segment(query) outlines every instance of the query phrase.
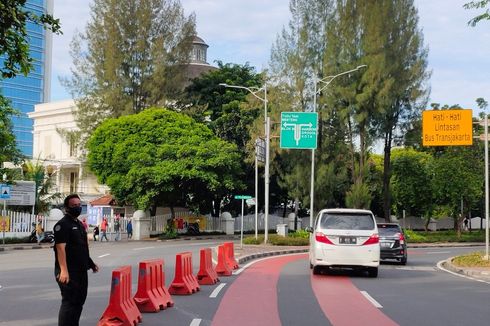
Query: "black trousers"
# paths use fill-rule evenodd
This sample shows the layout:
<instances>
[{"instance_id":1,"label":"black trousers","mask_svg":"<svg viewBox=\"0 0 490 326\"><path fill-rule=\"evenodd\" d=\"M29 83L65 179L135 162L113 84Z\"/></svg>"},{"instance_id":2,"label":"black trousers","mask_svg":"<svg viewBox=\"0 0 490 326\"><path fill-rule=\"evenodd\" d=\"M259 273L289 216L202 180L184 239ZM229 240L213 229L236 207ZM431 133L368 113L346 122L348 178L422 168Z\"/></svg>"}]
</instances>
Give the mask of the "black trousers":
<instances>
[{"instance_id":1,"label":"black trousers","mask_svg":"<svg viewBox=\"0 0 490 326\"><path fill-rule=\"evenodd\" d=\"M69 271L69 284L62 284L58 282L60 289L62 299L58 317L58 326L78 326L82 310L87 296L88 280L87 271Z\"/></svg>"}]
</instances>

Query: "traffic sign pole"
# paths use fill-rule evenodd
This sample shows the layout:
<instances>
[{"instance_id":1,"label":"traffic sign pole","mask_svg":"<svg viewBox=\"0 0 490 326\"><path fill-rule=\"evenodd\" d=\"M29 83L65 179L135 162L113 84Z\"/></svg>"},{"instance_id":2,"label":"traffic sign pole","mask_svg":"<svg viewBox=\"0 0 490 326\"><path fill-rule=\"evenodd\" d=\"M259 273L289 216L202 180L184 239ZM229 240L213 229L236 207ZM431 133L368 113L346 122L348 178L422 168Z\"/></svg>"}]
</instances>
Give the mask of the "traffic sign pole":
<instances>
[{"instance_id":1,"label":"traffic sign pole","mask_svg":"<svg viewBox=\"0 0 490 326\"><path fill-rule=\"evenodd\" d=\"M489 165L488 158L488 116L485 111L484 129L485 127L485 143L484 147L485 157L485 225L486 223L485 230L485 238L486 236L485 246L486 250L485 255L485 259L488 260L490 259L489 252L489 178L488 163Z\"/></svg>"},{"instance_id":2,"label":"traffic sign pole","mask_svg":"<svg viewBox=\"0 0 490 326\"><path fill-rule=\"evenodd\" d=\"M241 222L240 241L240 248L243 248L243 228L244 210L244 201L252 198L252 196L246 195L235 195L234 197L235 199L239 199L242 201L241 214Z\"/></svg>"},{"instance_id":3,"label":"traffic sign pole","mask_svg":"<svg viewBox=\"0 0 490 326\"><path fill-rule=\"evenodd\" d=\"M244 208L244 199L242 199L241 202L242 202L241 209L241 225L240 242L240 248L243 249L243 230Z\"/></svg>"}]
</instances>

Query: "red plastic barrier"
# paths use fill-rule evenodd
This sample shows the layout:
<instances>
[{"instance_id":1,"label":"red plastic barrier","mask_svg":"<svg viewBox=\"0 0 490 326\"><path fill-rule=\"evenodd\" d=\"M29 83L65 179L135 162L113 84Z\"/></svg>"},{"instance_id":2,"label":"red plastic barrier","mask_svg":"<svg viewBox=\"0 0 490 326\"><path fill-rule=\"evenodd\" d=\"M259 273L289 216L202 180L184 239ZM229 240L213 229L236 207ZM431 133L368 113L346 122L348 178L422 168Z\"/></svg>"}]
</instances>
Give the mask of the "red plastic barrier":
<instances>
[{"instance_id":1,"label":"red plastic barrier","mask_svg":"<svg viewBox=\"0 0 490 326\"><path fill-rule=\"evenodd\" d=\"M191 252L184 252L176 255L176 266L175 275L174 279L169 288L169 293L177 295L182 295L191 294L196 292L200 290L198 282L196 278L193 274L192 263L192 256Z\"/></svg>"},{"instance_id":2,"label":"red plastic barrier","mask_svg":"<svg viewBox=\"0 0 490 326\"><path fill-rule=\"evenodd\" d=\"M111 292L108 306L99 320L98 326L108 326L112 325L129 326L134 326L143 320L141 314L136 306L131 294L132 283L131 266L124 266L117 269L113 270L112 275Z\"/></svg>"},{"instance_id":3,"label":"red plastic barrier","mask_svg":"<svg viewBox=\"0 0 490 326\"><path fill-rule=\"evenodd\" d=\"M218 248L218 262L215 270L216 270L217 274L223 276L231 276L232 274L232 269L228 263L227 262L227 252L225 251L230 250L224 245L220 245Z\"/></svg>"},{"instance_id":4,"label":"red plastic barrier","mask_svg":"<svg viewBox=\"0 0 490 326\"><path fill-rule=\"evenodd\" d=\"M224 245L227 248L226 253L226 260L231 269L237 269L239 268L238 263L235 258L234 255L234 243L232 242L225 242Z\"/></svg>"},{"instance_id":5,"label":"red plastic barrier","mask_svg":"<svg viewBox=\"0 0 490 326\"><path fill-rule=\"evenodd\" d=\"M212 259L212 252L210 248L204 248L200 250L200 268L197 277L198 283L201 285L211 285L215 284L219 281L218 276L213 266Z\"/></svg>"},{"instance_id":6,"label":"red plastic barrier","mask_svg":"<svg viewBox=\"0 0 490 326\"><path fill-rule=\"evenodd\" d=\"M165 287L165 277L163 269L164 262L161 258L157 260L150 260L139 262L138 289L134 297L134 300L140 312L156 312L165 309L174 305L170 294Z\"/></svg>"}]
</instances>

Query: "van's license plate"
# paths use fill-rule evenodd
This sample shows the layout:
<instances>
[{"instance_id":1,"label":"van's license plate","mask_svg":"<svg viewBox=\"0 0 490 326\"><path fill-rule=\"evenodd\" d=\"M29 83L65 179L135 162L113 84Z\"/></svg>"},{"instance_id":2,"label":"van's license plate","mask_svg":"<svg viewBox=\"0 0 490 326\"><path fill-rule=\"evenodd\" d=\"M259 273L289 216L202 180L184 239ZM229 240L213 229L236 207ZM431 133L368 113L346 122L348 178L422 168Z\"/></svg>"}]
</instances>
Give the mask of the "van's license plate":
<instances>
[{"instance_id":1,"label":"van's license plate","mask_svg":"<svg viewBox=\"0 0 490 326\"><path fill-rule=\"evenodd\" d=\"M340 236L339 239L339 243L342 244L355 244L357 243L357 239L356 237L344 236Z\"/></svg>"}]
</instances>

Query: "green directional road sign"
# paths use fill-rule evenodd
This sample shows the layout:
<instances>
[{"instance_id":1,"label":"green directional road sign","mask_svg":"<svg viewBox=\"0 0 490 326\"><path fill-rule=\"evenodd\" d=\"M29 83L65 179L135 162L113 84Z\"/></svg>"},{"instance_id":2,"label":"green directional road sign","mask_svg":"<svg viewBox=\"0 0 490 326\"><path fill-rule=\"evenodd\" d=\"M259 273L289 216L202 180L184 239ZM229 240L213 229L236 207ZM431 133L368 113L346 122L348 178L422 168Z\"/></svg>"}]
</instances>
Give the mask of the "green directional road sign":
<instances>
[{"instance_id":1,"label":"green directional road sign","mask_svg":"<svg viewBox=\"0 0 490 326\"><path fill-rule=\"evenodd\" d=\"M253 196L243 195L235 195L234 198L237 199L251 199L252 197Z\"/></svg>"},{"instance_id":2,"label":"green directional road sign","mask_svg":"<svg viewBox=\"0 0 490 326\"><path fill-rule=\"evenodd\" d=\"M313 112L281 112L281 119L280 146L282 148L297 149L316 149L317 145L317 128L318 114Z\"/></svg>"}]
</instances>

